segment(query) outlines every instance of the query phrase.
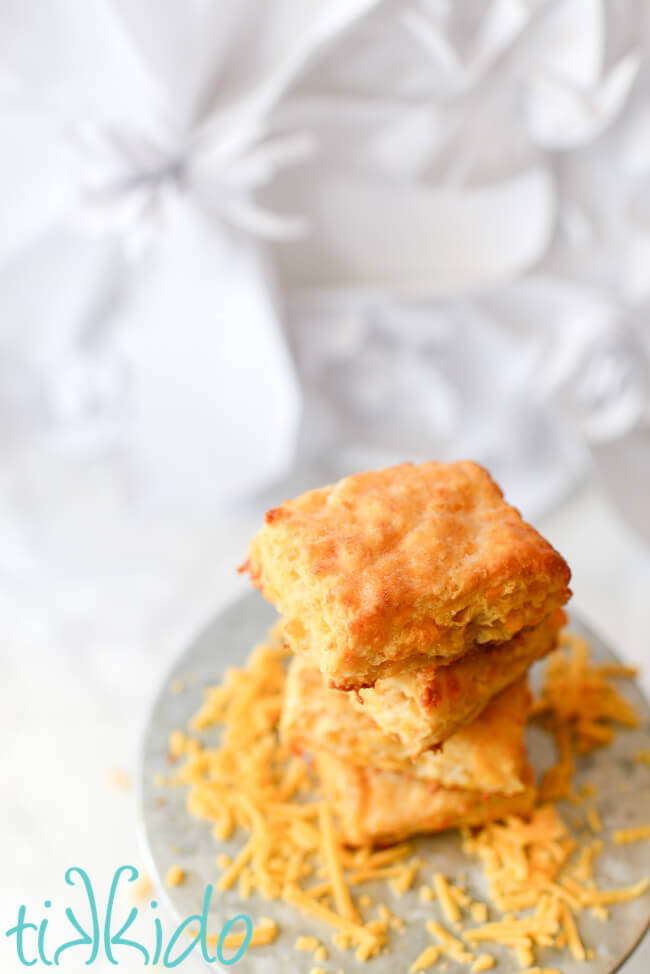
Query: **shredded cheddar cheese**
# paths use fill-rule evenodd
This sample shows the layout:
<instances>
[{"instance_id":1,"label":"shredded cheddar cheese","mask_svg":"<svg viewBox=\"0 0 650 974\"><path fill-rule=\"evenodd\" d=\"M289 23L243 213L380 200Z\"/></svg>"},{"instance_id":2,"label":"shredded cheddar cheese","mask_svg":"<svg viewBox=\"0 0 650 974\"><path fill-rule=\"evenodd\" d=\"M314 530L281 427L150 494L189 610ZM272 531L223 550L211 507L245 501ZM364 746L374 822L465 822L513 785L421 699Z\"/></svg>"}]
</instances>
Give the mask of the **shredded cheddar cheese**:
<instances>
[{"instance_id":1,"label":"shredded cheddar cheese","mask_svg":"<svg viewBox=\"0 0 650 974\"><path fill-rule=\"evenodd\" d=\"M576 960L581 961L586 960L586 954L576 927L575 921L571 912L566 903L562 903L560 907L560 919L569 949Z\"/></svg>"},{"instance_id":2,"label":"shredded cheddar cheese","mask_svg":"<svg viewBox=\"0 0 650 974\"><path fill-rule=\"evenodd\" d=\"M487 904L476 902L470 905L470 911L473 921L477 923L486 923L488 918L488 911Z\"/></svg>"},{"instance_id":3,"label":"shredded cheddar cheese","mask_svg":"<svg viewBox=\"0 0 650 974\"><path fill-rule=\"evenodd\" d=\"M613 840L615 844L626 844L636 842L650 838L650 824L618 830L613 833Z\"/></svg>"},{"instance_id":4,"label":"shredded cheddar cheese","mask_svg":"<svg viewBox=\"0 0 650 974\"><path fill-rule=\"evenodd\" d=\"M495 960L493 956L487 953L483 953L477 957L473 964L471 969L474 974L479 974L492 968L495 964Z\"/></svg>"},{"instance_id":5,"label":"shredded cheddar cheese","mask_svg":"<svg viewBox=\"0 0 650 974\"><path fill-rule=\"evenodd\" d=\"M316 937L308 936L301 936L297 938L294 946L297 951L314 952L320 947L320 943Z\"/></svg>"},{"instance_id":6,"label":"shredded cheddar cheese","mask_svg":"<svg viewBox=\"0 0 650 974\"><path fill-rule=\"evenodd\" d=\"M450 958L461 963L470 963L474 961L474 956L466 950L465 946L462 941L452 935L440 924L435 921L428 921L426 924L427 931L439 941L441 951Z\"/></svg>"},{"instance_id":7,"label":"shredded cheddar cheese","mask_svg":"<svg viewBox=\"0 0 650 974\"><path fill-rule=\"evenodd\" d=\"M307 895L296 887L289 887L284 890L284 899L295 906L305 914L322 920L348 936L350 940L362 947L374 948L377 944L377 939L365 926L352 922L323 906Z\"/></svg>"},{"instance_id":8,"label":"shredded cheddar cheese","mask_svg":"<svg viewBox=\"0 0 650 974\"><path fill-rule=\"evenodd\" d=\"M165 884L169 887L176 887L182 884L185 878L185 872L180 866L175 865L170 867L165 876Z\"/></svg>"},{"instance_id":9,"label":"shredded cheddar cheese","mask_svg":"<svg viewBox=\"0 0 650 974\"><path fill-rule=\"evenodd\" d=\"M299 936L295 942L294 947L297 951L312 952L315 961L326 961L328 954L326 947L316 938L312 936Z\"/></svg>"},{"instance_id":10,"label":"shredded cheddar cheese","mask_svg":"<svg viewBox=\"0 0 650 974\"><path fill-rule=\"evenodd\" d=\"M439 946L428 946L421 952L409 969L409 974L417 974L426 970L437 962L443 952Z\"/></svg>"},{"instance_id":11,"label":"shredded cheddar cheese","mask_svg":"<svg viewBox=\"0 0 650 974\"><path fill-rule=\"evenodd\" d=\"M262 918L259 925L253 927L252 933L249 946L259 946L271 944L275 940L278 931L276 923L271 918ZM208 934L205 939L209 945L216 946L221 942L222 948L235 949L241 947L245 940L246 930L227 934L224 938L213 934ZM196 936L196 931L189 931L190 936Z\"/></svg>"},{"instance_id":12,"label":"shredded cheddar cheese","mask_svg":"<svg viewBox=\"0 0 650 974\"><path fill-rule=\"evenodd\" d=\"M237 886L244 899L256 893L271 899L283 898L305 913L330 924L366 957L378 951L386 944L386 930L362 921L350 890L363 883L388 878L401 893L412 887L420 862L404 862L412 847L405 842L383 850L346 850L338 840L330 807L314 797L315 789L305 762L288 753L279 738L278 725L284 693L286 650L270 641L256 647L245 669L229 669L222 685L207 690L203 705L189 726L195 734L221 724L223 731L219 747L205 747L198 738L177 730L170 737L169 750L175 761L186 760L170 783L189 785L188 808L192 815L210 821L216 838L224 840L240 829L250 836L232 860L221 856L217 862L224 869L216 884L221 891ZM404 929L401 918L393 917L390 922L394 930Z\"/></svg>"},{"instance_id":13,"label":"shredded cheddar cheese","mask_svg":"<svg viewBox=\"0 0 650 974\"><path fill-rule=\"evenodd\" d=\"M398 874L391 879L390 883L394 891L400 896L405 894L412 887L420 865L420 860L414 859L401 868Z\"/></svg>"},{"instance_id":14,"label":"shredded cheddar cheese","mask_svg":"<svg viewBox=\"0 0 650 974\"><path fill-rule=\"evenodd\" d=\"M434 875L434 885L437 896L441 904L446 919L451 923L456 923L461 919L461 914L457 904L451 893L449 885L445 876L439 872Z\"/></svg>"},{"instance_id":15,"label":"shredded cheddar cheese","mask_svg":"<svg viewBox=\"0 0 650 974\"><path fill-rule=\"evenodd\" d=\"M152 894L154 889L153 884L149 876L145 873L141 872L139 877L134 883L131 889L131 898L134 903L138 904L142 903Z\"/></svg>"},{"instance_id":16,"label":"shredded cheddar cheese","mask_svg":"<svg viewBox=\"0 0 650 974\"><path fill-rule=\"evenodd\" d=\"M490 885L490 898L507 918L464 931L465 939L471 942L490 940L512 947L521 963L538 946L568 947L575 959L584 959L586 955L574 916L586 908L599 909L640 896L648 886L647 878L628 888L601 891L592 880L593 861L604 845L598 839L579 851L576 864L569 862L575 846L555 808L548 805L537 809L528 821L512 816L504 823L489 824L473 835L466 833L464 850L480 858ZM532 907L535 913L527 916L507 919L508 911L522 911ZM592 885L583 885L578 878Z\"/></svg>"},{"instance_id":17,"label":"shredded cheddar cheese","mask_svg":"<svg viewBox=\"0 0 650 974\"><path fill-rule=\"evenodd\" d=\"M611 683L611 679L636 676L636 670L616 664L592 664L589 659L589 647L585 638L566 632L562 636L563 649L558 650L548 658L541 697L533 707L533 715L539 717L549 717L560 725L569 725L574 731L578 753L582 754L609 743L613 736L612 722L629 727L638 727L638 716L632 706Z\"/></svg>"},{"instance_id":18,"label":"shredded cheddar cheese","mask_svg":"<svg viewBox=\"0 0 650 974\"><path fill-rule=\"evenodd\" d=\"M175 773L161 781L186 787L189 813L209 823L217 840L245 836L236 854L216 856L218 890L237 889L242 898L282 899L302 914L331 928L335 948L354 951L358 960L368 960L386 948L391 932L403 933L405 920L357 889L370 881L386 881L399 896L413 889L421 864L406 841L381 849L349 849L340 842L331 808L319 795L307 763L287 751L278 733L285 683L286 649L272 641L256 646L245 668L228 670L222 685L209 688L188 732L176 730L169 739L169 759ZM421 884L416 893L432 912L425 928L435 942L424 949L410 967L412 974L446 967L448 961L470 965L473 974L492 969L496 958L477 949L484 942L510 947L527 974L553 974L552 970L534 966L539 948L567 949L577 961L590 957L579 931L580 913L587 909L605 921L608 907L641 896L649 886L647 878L620 889L599 889L594 877L594 864L604 845L602 836L578 843L568 831L552 801L569 796L575 805L595 796L592 785L573 792L574 756L609 742L613 722L635 727L636 715L611 683L612 678L629 675L627 667L591 665L585 641L567 636L564 650L549 658L543 691L534 712L554 732L559 759L543 778L539 806L526 819L518 816L463 832L464 853L480 860L488 885L491 921L486 903L474 902L458 874L453 882L441 871L434 872L431 885ZM328 950L317 937L300 936L294 949L311 953L316 964L327 960ZM253 930L251 945L271 944L279 933L275 922L265 918ZM650 825L614 831L613 842L619 844L650 838ZM602 823L594 806L585 813L591 831L601 833ZM223 730L215 746L198 737L218 726ZM185 876L179 866L167 873L167 885L177 885ZM226 936L224 946L236 948L244 942L244 932ZM375 919L367 919L370 907L375 907ZM454 927L454 936L440 921ZM209 933L210 944L220 939Z\"/></svg>"},{"instance_id":19,"label":"shredded cheddar cheese","mask_svg":"<svg viewBox=\"0 0 650 974\"><path fill-rule=\"evenodd\" d=\"M593 866L595 858L603 851L603 843L599 840L595 840L591 844L583 846L580 850L577 862L572 871L573 876L578 880L585 882L593 878Z\"/></svg>"},{"instance_id":20,"label":"shredded cheddar cheese","mask_svg":"<svg viewBox=\"0 0 650 974\"><path fill-rule=\"evenodd\" d=\"M328 805L322 803L319 809L319 816L322 854L328 870L338 912L349 920L355 923L359 923L359 915L352 902L349 890L345 882L339 849L335 836L331 812Z\"/></svg>"},{"instance_id":21,"label":"shredded cheddar cheese","mask_svg":"<svg viewBox=\"0 0 650 974\"><path fill-rule=\"evenodd\" d=\"M602 823L598 811L594 808L589 808L586 814L587 823L594 833L598 833L602 831Z\"/></svg>"}]
</instances>

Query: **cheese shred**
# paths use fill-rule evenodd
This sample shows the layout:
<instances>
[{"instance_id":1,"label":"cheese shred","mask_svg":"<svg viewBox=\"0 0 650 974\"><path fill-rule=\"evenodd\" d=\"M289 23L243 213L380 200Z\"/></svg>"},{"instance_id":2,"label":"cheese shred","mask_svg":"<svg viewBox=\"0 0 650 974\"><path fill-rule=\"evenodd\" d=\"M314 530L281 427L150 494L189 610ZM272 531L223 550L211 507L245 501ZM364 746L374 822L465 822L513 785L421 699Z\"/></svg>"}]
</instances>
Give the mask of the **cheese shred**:
<instances>
[{"instance_id":1,"label":"cheese shred","mask_svg":"<svg viewBox=\"0 0 650 974\"><path fill-rule=\"evenodd\" d=\"M344 879L339 850L335 834L331 811L328 804L322 803L319 810L319 816L321 839L321 849L329 874L337 910L340 914L354 923L359 923L359 915L352 902L349 890Z\"/></svg>"},{"instance_id":2,"label":"cheese shred","mask_svg":"<svg viewBox=\"0 0 650 974\"><path fill-rule=\"evenodd\" d=\"M434 888L446 918L451 923L457 923L461 917L461 913L454 898L451 893L449 885L445 876L438 872L434 874Z\"/></svg>"},{"instance_id":3,"label":"cheese shred","mask_svg":"<svg viewBox=\"0 0 650 974\"><path fill-rule=\"evenodd\" d=\"M621 845L641 841L646 839L650 839L650 824L615 831L612 838L615 844Z\"/></svg>"}]
</instances>

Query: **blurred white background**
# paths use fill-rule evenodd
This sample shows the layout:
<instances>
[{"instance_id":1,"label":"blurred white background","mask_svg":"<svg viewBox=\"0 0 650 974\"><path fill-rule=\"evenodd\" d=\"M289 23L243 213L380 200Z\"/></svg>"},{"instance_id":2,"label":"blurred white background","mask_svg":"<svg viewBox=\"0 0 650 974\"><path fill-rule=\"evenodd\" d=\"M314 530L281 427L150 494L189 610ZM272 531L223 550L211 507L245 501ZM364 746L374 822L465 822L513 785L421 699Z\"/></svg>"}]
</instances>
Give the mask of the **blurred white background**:
<instances>
[{"instance_id":1,"label":"blurred white background","mask_svg":"<svg viewBox=\"0 0 650 974\"><path fill-rule=\"evenodd\" d=\"M5 850L0 912L10 918L18 902L41 903L74 861L86 863L105 884L116 864L137 860L133 796L107 788L106 773L116 765L133 773L148 702L172 660L203 621L247 584L234 574L265 508L299 490L354 470L406 459L472 457L486 464L516 503L566 556L574 571L574 604L650 682L650 18L646 0L335 0L185 0L103 0L38 4L0 0L0 613L4 654L0 706L7 751L0 819ZM625 971L647 969L647 945Z\"/></svg>"}]
</instances>

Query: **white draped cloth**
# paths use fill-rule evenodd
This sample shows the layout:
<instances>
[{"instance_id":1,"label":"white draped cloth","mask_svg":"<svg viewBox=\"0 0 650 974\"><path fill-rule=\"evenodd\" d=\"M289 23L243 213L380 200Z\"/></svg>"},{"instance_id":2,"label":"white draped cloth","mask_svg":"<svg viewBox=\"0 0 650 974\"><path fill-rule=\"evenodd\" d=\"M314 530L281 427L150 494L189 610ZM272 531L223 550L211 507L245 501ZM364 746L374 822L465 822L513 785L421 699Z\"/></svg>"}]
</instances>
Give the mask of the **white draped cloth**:
<instances>
[{"instance_id":1,"label":"white draped cloth","mask_svg":"<svg viewBox=\"0 0 650 974\"><path fill-rule=\"evenodd\" d=\"M587 439L620 436L647 419L644 329L632 316L648 299L650 137L648 39L641 28L646 1L626 7L607 0L335 0L262 0L167 2L156 0L58 0L36 5L0 0L0 302L0 422L10 430L29 428L64 450L113 450L129 479L144 495L214 503L244 497L286 474L299 450L315 459L365 448L368 462L406 456L473 454L516 479L533 507L542 507L571 481L583 459L559 428L567 421ZM545 455L548 481L527 482L523 459Z\"/></svg>"}]
</instances>

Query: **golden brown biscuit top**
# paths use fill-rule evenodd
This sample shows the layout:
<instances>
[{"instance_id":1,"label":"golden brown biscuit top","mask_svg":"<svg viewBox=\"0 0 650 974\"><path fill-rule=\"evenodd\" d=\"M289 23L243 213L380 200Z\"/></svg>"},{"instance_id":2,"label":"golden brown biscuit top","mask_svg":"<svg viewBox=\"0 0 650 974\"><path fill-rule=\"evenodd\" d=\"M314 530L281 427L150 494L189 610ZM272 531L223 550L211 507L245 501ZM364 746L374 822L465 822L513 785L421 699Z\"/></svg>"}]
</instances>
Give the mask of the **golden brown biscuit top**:
<instances>
[{"instance_id":1,"label":"golden brown biscuit top","mask_svg":"<svg viewBox=\"0 0 650 974\"><path fill-rule=\"evenodd\" d=\"M308 492L267 512L266 522L251 543L248 565L252 580L289 620L288 632L298 641L303 630L337 655L324 667L335 677L341 673L341 685L361 685L376 675L370 666L357 667L358 654L396 661L424 654L460 655L472 642L505 639L525 625L532 625L568 597L569 568L554 548L505 501L499 487L482 467L468 460L449 463L401 464L392 468L352 475L333 485Z\"/></svg>"}]
</instances>

